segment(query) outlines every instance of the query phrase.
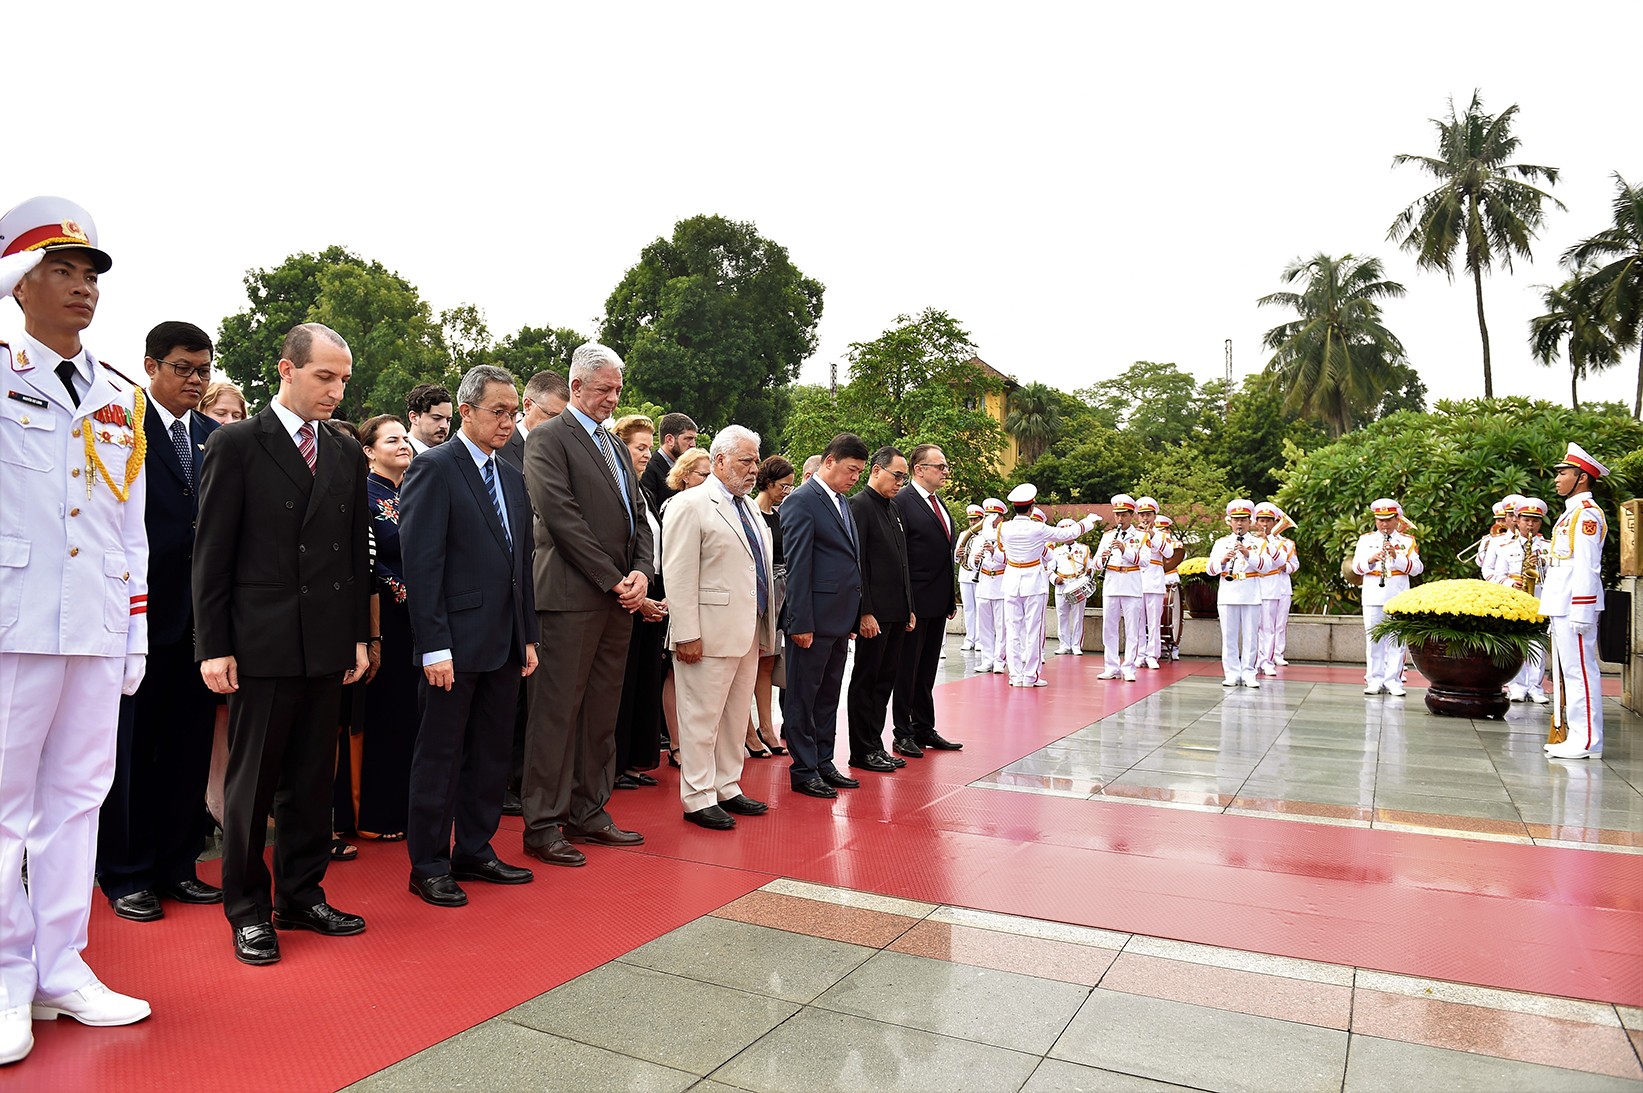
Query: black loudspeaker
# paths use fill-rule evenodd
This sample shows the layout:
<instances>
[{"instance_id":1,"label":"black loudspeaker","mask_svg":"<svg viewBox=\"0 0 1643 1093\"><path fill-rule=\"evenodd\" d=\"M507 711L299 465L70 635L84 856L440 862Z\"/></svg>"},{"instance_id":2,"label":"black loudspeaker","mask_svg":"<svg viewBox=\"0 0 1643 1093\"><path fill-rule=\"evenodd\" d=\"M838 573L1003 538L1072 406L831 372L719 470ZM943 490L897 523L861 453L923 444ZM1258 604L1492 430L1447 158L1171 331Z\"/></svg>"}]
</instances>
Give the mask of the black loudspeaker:
<instances>
[{"instance_id":1,"label":"black loudspeaker","mask_svg":"<svg viewBox=\"0 0 1643 1093\"><path fill-rule=\"evenodd\" d=\"M1632 594L1627 591L1610 589L1604 592L1604 609L1598 619L1598 651L1600 659L1611 663L1622 663L1630 656L1629 625L1632 613Z\"/></svg>"}]
</instances>

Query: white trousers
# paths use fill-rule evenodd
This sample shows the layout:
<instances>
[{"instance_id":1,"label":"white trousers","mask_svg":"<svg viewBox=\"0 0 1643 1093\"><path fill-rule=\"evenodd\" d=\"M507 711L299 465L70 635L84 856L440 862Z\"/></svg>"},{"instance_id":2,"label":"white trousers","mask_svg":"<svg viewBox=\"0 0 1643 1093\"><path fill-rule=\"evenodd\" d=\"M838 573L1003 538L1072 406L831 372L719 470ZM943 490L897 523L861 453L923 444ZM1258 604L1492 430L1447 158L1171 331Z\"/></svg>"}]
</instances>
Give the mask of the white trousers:
<instances>
[{"instance_id":1,"label":"white trousers","mask_svg":"<svg viewBox=\"0 0 1643 1093\"><path fill-rule=\"evenodd\" d=\"M1531 656L1526 658L1522 667L1509 684L1510 690L1519 690L1529 693L1543 693L1543 684L1547 663L1547 658Z\"/></svg>"},{"instance_id":2,"label":"white trousers","mask_svg":"<svg viewBox=\"0 0 1643 1093\"><path fill-rule=\"evenodd\" d=\"M981 655L980 662L984 666L1003 662L1007 659L1004 647L1005 633L1005 620L1004 599L977 598L977 640Z\"/></svg>"},{"instance_id":3,"label":"white trousers","mask_svg":"<svg viewBox=\"0 0 1643 1093\"><path fill-rule=\"evenodd\" d=\"M1036 679L1042 666L1043 657L1045 618L1047 608L1046 595L1040 594L1007 597L1004 601L1008 642L1008 662L1009 677L1012 681Z\"/></svg>"},{"instance_id":4,"label":"white trousers","mask_svg":"<svg viewBox=\"0 0 1643 1093\"><path fill-rule=\"evenodd\" d=\"M1139 661L1141 644L1143 639L1143 596L1109 595L1103 599L1103 630L1104 662L1106 669L1134 671ZM1120 622L1123 626L1123 648L1120 652Z\"/></svg>"},{"instance_id":5,"label":"white trousers","mask_svg":"<svg viewBox=\"0 0 1643 1093\"><path fill-rule=\"evenodd\" d=\"M1058 646L1064 650L1081 649L1083 642L1086 601L1071 602L1058 590L1055 595L1058 626Z\"/></svg>"},{"instance_id":6,"label":"white trousers","mask_svg":"<svg viewBox=\"0 0 1643 1093\"><path fill-rule=\"evenodd\" d=\"M1562 710L1568 730L1566 745L1599 752L1603 745L1603 714L1595 626L1587 633L1578 633L1566 617L1551 617L1550 622L1553 692L1550 696L1554 723Z\"/></svg>"},{"instance_id":7,"label":"white trousers","mask_svg":"<svg viewBox=\"0 0 1643 1093\"><path fill-rule=\"evenodd\" d=\"M124 658L0 653L0 1010L24 1004L38 997L57 997L88 985L95 977L81 956L87 942L100 808L113 780L117 722ZM20 874L26 848L30 882L25 895Z\"/></svg>"},{"instance_id":8,"label":"white trousers","mask_svg":"<svg viewBox=\"0 0 1643 1093\"><path fill-rule=\"evenodd\" d=\"M759 650L756 637L749 651L741 657L704 657L693 665L674 658L678 723L681 803L685 812L695 812L741 794L739 783L745 757L746 726L758 668Z\"/></svg>"},{"instance_id":9,"label":"white trousers","mask_svg":"<svg viewBox=\"0 0 1643 1093\"><path fill-rule=\"evenodd\" d=\"M1292 603L1292 592L1285 592L1275 601L1278 605L1273 633L1272 661L1285 656L1287 644L1287 626Z\"/></svg>"},{"instance_id":10,"label":"white trousers","mask_svg":"<svg viewBox=\"0 0 1643 1093\"><path fill-rule=\"evenodd\" d=\"M1368 631L1384 618L1385 613L1383 605L1364 605L1362 609L1366 638L1366 687L1387 687L1400 684L1406 650L1405 645L1393 638L1387 638L1377 641L1369 638Z\"/></svg>"},{"instance_id":11,"label":"white trousers","mask_svg":"<svg viewBox=\"0 0 1643 1093\"><path fill-rule=\"evenodd\" d=\"M1165 592L1144 592L1142 596L1143 606L1143 624L1145 632L1145 639L1141 656L1157 660L1161 653L1161 627L1165 596Z\"/></svg>"},{"instance_id":12,"label":"white trousers","mask_svg":"<svg viewBox=\"0 0 1643 1093\"><path fill-rule=\"evenodd\" d=\"M1222 632L1222 659L1224 675L1233 677L1252 678L1256 670L1256 647L1260 608L1260 604L1234 604L1220 603L1217 608Z\"/></svg>"},{"instance_id":13,"label":"white trousers","mask_svg":"<svg viewBox=\"0 0 1643 1093\"><path fill-rule=\"evenodd\" d=\"M959 589L963 614L965 639L975 645L977 636L978 614L976 590L976 582L959 581Z\"/></svg>"},{"instance_id":14,"label":"white trousers","mask_svg":"<svg viewBox=\"0 0 1643 1093\"><path fill-rule=\"evenodd\" d=\"M1259 606L1259 618L1257 640L1256 669L1261 670L1275 667L1275 658L1283 654L1278 643L1280 627L1287 628L1287 600L1275 599L1263 599Z\"/></svg>"}]
</instances>

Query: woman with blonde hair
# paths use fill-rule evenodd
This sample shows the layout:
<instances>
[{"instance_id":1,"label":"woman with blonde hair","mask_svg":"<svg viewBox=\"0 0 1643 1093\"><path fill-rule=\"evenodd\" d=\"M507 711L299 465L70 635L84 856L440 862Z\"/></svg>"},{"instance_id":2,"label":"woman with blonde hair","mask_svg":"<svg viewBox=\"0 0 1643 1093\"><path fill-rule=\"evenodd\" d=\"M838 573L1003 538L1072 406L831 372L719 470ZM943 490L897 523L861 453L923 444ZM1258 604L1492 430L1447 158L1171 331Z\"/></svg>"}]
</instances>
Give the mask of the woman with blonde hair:
<instances>
[{"instance_id":1,"label":"woman with blonde hair","mask_svg":"<svg viewBox=\"0 0 1643 1093\"><path fill-rule=\"evenodd\" d=\"M207 384L197 408L199 412L223 424L243 420L247 417L248 403L241 388L229 381L218 380Z\"/></svg>"}]
</instances>

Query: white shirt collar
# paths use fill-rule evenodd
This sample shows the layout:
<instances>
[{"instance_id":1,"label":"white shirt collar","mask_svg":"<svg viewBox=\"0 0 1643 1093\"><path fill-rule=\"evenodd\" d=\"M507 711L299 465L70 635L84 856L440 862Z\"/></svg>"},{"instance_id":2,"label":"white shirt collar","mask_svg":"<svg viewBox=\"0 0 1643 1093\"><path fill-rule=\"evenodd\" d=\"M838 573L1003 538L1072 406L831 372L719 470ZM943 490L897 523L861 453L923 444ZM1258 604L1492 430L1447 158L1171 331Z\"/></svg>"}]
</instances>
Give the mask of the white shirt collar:
<instances>
[{"instance_id":1,"label":"white shirt collar","mask_svg":"<svg viewBox=\"0 0 1643 1093\"><path fill-rule=\"evenodd\" d=\"M20 338L27 343L30 358L37 367L43 367L45 372L53 375L59 362L66 360L73 364L79 383L78 388L83 400L94 378L94 372L90 356L83 343L80 352L73 357L67 358L48 347L23 330L18 332Z\"/></svg>"},{"instance_id":2,"label":"white shirt collar","mask_svg":"<svg viewBox=\"0 0 1643 1093\"><path fill-rule=\"evenodd\" d=\"M493 458L493 454L486 452L473 442L459 429L456 435L466 447L478 468L482 473L486 464Z\"/></svg>"},{"instance_id":3,"label":"white shirt collar","mask_svg":"<svg viewBox=\"0 0 1643 1093\"><path fill-rule=\"evenodd\" d=\"M576 419L581 425L590 437L594 437L601 423L593 419L578 408L573 404L567 404L567 408L574 414Z\"/></svg>"},{"instance_id":4,"label":"white shirt collar","mask_svg":"<svg viewBox=\"0 0 1643 1093\"><path fill-rule=\"evenodd\" d=\"M1566 511L1570 511L1579 507L1585 501L1591 499L1592 495L1590 491L1583 491L1572 495L1566 499Z\"/></svg>"},{"instance_id":5,"label":"white shirt collar","mask_svg":"<svg viewBox=\"0 0 1643 1093\"><path fill-rule=\"evenodd\" d=\"M934 496L934 492L927 489L920 483L916 479L910 478L909 483L918 493L922 501L928 504L931 497Z\"/></svg>"},{"instance_id":6,"label":"white shirt collar","mask_svg":"<svg viewBox=\"0 0 1643 1093\"><path fill-rule=\"evenodd\" d=\"M296 436L297 432L305 421L283 404L277 396L269 402L271 407L292 440L296 443ZM316 426L314 430L317 444L319 434Z\"/></svg>"}]
</instances>

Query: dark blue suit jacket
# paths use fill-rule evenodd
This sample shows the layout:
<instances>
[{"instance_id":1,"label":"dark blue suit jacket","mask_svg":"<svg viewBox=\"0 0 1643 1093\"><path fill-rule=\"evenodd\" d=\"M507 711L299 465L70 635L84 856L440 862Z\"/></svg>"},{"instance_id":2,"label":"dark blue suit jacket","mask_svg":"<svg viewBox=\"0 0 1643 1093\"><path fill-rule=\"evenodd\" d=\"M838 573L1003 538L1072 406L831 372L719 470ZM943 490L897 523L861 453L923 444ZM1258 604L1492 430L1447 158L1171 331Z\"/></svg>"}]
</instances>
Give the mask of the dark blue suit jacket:
<instances>
[{"instance_id":1,"label":"dark blue suit jacket","mask_svg":"<svg viewBox=\"0 0 1643 1093\"><path fill-rule=\"evenodd\" d=\"M457 672L490 672L512 661L524 665L526 644L539 640L532 575L533 544L532 511L521 473L499 458L497 468L512 532L511 551L484 480L462 438L454 437L448 442L423 452L412 461L400 489L400 542L416 664L427 653L450 648Z\"/></svg>"},{"instance_id":2,"label":"dark blue suit jacket","mask_svg":"<svg viewBox=\"0 0 1643 1093\"><path fill-rule=\"evenodd\" d=\"M149 541L149 635L152 645L165 645L193 639L192 570L199 488L206 439L220 423L191 409L183 419L189 432L193 488L189 485L170 435L150 399L145 415L147 493L145 524Z\"/></svg>"},{"instance_id":3,"label":"dark blue suit jacket","mask_svg":"<svg viewBox=\"0 0 1643 1093\"><path fill-rule=\"evenodd\" d=\"M862 575L859 557L830 494L814 478L795 490L778 508L787 573L787 634L812 633L823 638L844 636L855 632L859 621Z\"/></svg>"}]
</instances>

